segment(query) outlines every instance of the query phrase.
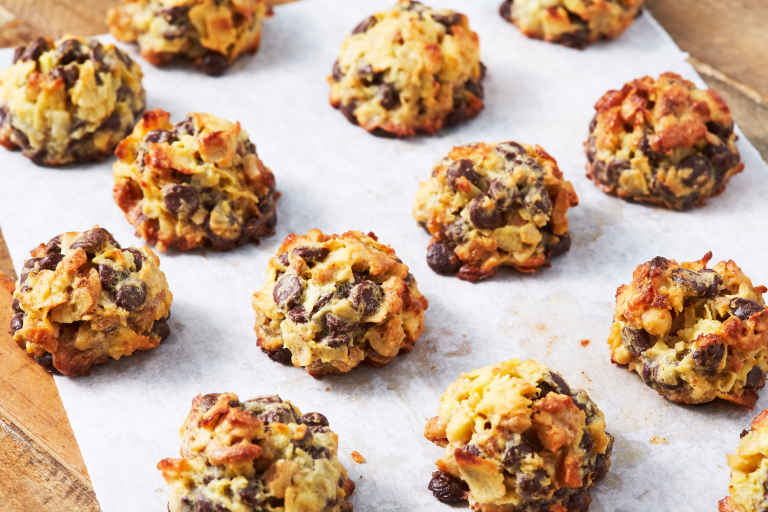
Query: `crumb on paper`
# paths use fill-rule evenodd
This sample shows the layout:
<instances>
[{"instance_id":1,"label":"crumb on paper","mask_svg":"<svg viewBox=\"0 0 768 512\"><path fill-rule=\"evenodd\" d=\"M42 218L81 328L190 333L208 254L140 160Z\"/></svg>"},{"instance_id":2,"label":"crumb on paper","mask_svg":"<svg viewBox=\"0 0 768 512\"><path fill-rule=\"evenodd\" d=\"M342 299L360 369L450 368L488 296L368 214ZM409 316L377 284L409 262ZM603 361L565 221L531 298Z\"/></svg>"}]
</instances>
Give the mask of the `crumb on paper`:
<instances>
[{"instance_id":1,"label":"crumb on paper","mask_svg":"<svg viewBox=\"0 0 768 512\"><path fill-rule=\"evenodd\" d=\"M365 462L365 460L363 456L358 452L357 451L353 451L351 455L352 459L356 462L361 464Z\"/></svg>"},{"instance_id":2,"label":"crumb on paper","mask_svg":"<svg viewBox=\"0 0 768 512\"><path fill-rule=\"evenodd\" d=\"M655 436L653 436L650 440L651 443L656 444L667 444L668 442L666 438Z\"/></svg>"},{"instance_id":3,"label":"crumb on paper","mask_svg":"<svg viewBox=\"0 0 768 512\"><path fill-rule=\"evenodd\" d=\"M330 392L330 388L326 388L325 392L326 390L326 392Z\"/></svg>"},{"instance_id":4,"label":"crumb on paper","mask_svg":"<svg viewBox=\"0 0 768 512\"><path fill-rule=\"evenodd\" d=\"M466 336L468 335L463 335L464 338L468 337Z\"/></svg>"},{"instance_id":5,"label":"crumb on paper","mask_svg":"<svg viewBox=\"0 0 768 512\"><path fill-rule=\"evenodd\" d=\"M436 369L436 366L432 366L431 368L432 370Z\"/></svg>"},{"instance_id":6,"label":"crumb on paper","mask_svg":"<svg viewBox=\"0 0 768 512\"><path fill-rule=\"evenodd\" d=\"M588 339L582 339L580 343L582 347L586 347L590 344L590 340Z\"/></svg>"}]
</instances>

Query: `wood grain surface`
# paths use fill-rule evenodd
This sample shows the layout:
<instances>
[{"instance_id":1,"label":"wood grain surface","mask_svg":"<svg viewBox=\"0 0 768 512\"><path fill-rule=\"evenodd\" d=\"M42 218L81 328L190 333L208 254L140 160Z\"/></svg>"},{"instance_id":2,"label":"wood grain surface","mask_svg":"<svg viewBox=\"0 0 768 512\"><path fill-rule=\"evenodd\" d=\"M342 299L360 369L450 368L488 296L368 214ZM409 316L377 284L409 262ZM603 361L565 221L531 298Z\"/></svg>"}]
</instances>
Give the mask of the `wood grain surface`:
<instances>
[{"instance_id":1,"label":"wood grain surface","mask_svg":"<svg viewBox=\"0 0 768 512\"><path fill-rule=\"evenodd\" d=\"M53 379L16 346L7 330L10 320L11 292L16 275L0 230L0 482L0 511L26 512L99 511L99 506L84 463ZM691 54L690 60L710 87L721 93L733 110L735 119L749 139L768 161L768 17L768 0L646 0L647 7L683 50ZM0 48L24 44L40 34L59 36L67 33L93 35L107 32L104 20L106 11L120 0L0 0ZM294 0L269 0L272 6Z\"/></svg>"}]
</instances>

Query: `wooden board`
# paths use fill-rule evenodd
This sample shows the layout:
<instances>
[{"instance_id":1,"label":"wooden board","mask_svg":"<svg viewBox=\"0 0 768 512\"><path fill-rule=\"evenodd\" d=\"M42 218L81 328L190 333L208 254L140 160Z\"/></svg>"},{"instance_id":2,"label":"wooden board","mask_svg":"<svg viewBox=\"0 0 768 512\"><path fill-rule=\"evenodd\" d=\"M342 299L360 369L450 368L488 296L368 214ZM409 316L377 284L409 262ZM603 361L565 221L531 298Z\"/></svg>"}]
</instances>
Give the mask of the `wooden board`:
<instances>
[{"instance_id":1,"label":"wooden board","mask_svg":"<svg viewBox=\"0 0 768 512\"><path fill-rule=\"evenodd\" d=\"M11 288L16 275L0 230L0 482L0 511L47 512L76 510L88 512L100 510L84 463L53 379L13 343L7 329L10 319ZM768 3L764 0L740 0L736 2L723 2L719 0L646 0L647 7L685 52L691 53L691 61L709 85L721 93L734 111L734 117L750 140L768 161L768 31L764 28L768 15ZM0 0L0 48L24 44L40 34L61 35L68 33L91 35L105 33L104 16L106 10L120 0ZM271 6L294 0L270 0Z\"/></svg>"}]
</instances>

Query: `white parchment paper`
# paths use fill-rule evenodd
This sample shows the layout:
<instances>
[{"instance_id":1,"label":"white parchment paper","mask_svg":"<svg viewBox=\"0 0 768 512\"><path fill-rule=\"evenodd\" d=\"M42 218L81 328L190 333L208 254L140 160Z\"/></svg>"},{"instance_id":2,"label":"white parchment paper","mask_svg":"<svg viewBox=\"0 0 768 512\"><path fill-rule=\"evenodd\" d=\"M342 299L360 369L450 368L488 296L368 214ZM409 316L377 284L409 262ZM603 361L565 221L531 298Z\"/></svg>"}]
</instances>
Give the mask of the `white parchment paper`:
<instances>
[{"instance_id":1,"label":"white parchment paper","mask_svg":"<svg viewBox=\"0 0 768 512\"><path fill-rule=\"evenodd\" d=\"M392 4L391 0L308 0L277 8L275 17L266 21L261 51L253 58L243 58L222 78L210 78L181 63L159 70L141 61L149 108L163 107L179 122L188 111L205 111L243 124L282 191L276 237L227 253L199 252L161 254L161 265L174 295L171 337L157 349L97 367L89 377L56 380L104 512L165 511L167 489L155 466L161 458L179 456L178 430L196 394L233 391L242 398L278 393L306 412L323 412L340 439L340 458L358 486L352 500L357 511L447 511L425 488L442 450L422 438L425 419L435 414L441 393L460 373L513 357L537 359L560 371L572 387L585 388L600 407L616 440L610 473L593 491L592 511L711 511L727 492L728 472L724 454L735 451L740 432L768 402L766 390L754 411L723 402L699 406L677 406L662 399L633 373L610 363L607 340L617 285L628 282L636 265L659 255L682 260L697 259L711 249L716 261L733 258L757 284L768 284L764 222L768 216L768 168L744 137L738 143L746 169L705 207L682 213L626 203L602 193L585 177L583 147L596 100L606 91L637 77L673 70L705 87L676 45L646 13L617 40L579 51L527 39L497 14L499 0L440 0L439 5L466 13L481 42L482 59L487 66L486 108L476 119L429 138L390 140L372 137L329 106L327 79L343 38L361 19ZM410 267L429 303L425 332L413 351L381 369L361 366L346 375L314 379L300 369L275 364L256 348L250 295L263 285L266 262L289 232L303 233L314 227L336 234L351 229L376 232L382 242L390 244ZM428 178L432 164L456 144L510 139L539 144L554 156L580 196L580 205L569 212L574 246L550 268L531 276L503 269L498 276L476 285L434 274L424 260L429 236L411 219L411 203L420 180ZM111 161L56 170L37 167L18 153L0 150L0 221L17 269L32 248L61 232L86 230L97 223L109 229L123 246L142 244L111 198ZM353 449L365 456L364 465L350 460ZM665 437L668 445L649 444L651 436ZM12 50L3 50L0 62L10 64Z\"/></svg>"}]
</instances>

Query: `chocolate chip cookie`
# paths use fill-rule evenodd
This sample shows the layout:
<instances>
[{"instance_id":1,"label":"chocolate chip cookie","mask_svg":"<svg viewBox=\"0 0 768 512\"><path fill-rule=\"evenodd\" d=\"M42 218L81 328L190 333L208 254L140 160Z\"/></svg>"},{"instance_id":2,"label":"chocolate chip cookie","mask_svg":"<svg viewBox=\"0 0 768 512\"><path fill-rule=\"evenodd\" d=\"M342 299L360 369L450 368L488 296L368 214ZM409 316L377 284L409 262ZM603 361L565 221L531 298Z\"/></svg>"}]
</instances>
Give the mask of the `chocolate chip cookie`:
<instances>
[{"instance_id":1,"label":"chocolate chip cookie","mask_svg":"<svg viewBox=\"0 0 768 512\"><path fill-rule=\"evenodd\" d=\"M649 203L677 210L686 210L696 205L705 205L706 199L723 191L729 179L744 168L735 144L736 136L730 110L720 95L714 90L698 90L693 83L673 73L664 73L657 80L647 77L629 82L619 91L608 91L595 105L597 113L590 125L590 134L586 143L587 175L603 191L627 200Z\"/></svg>"},{"instance_id":2,"label":"chocolate chip cookie","mask_svg":"<svg viewBox=\"0 0 768 512\"><path fill-rule=\"evenodd\" d=\"M751 281L733 261L720 262L711 269L705 268L712 256L711 251L698 261L678 263L660 256L636 267L631 284L618 287L614 321L608 341L612 361L638 373L646 384L671 401L682 403L701 403L720 398L752 408L757 400L757 390L764 385L768 362L768 315L762 295L768 290L765 286L753 286Z\"/></svg>"},{"instance_id":3,"label":"chocolate chip cookie","mask_svg":"<svg viewBox=\"0 0 768 512\"><path fill-rule=\"evenodd\" d=\"M567 209L578 204L578 198L570 182L564 180L555 160L540 147L510 141L495 143L478 143L454 148L436 164L429 179L421 183L413 205L413 217L433 236L427 250L427 262L435 272L474 282L496 274L500 266L509 265L523 272L534 272L543 266L550 266L552 258L568 251L572 245L568 227Z\"/></svg>"},{"instance_id":4,"label":"chocolate chip cookie","mask_svg":"<svg viewBox=\"0 0 768 512\"><path fill-rule=\"evenodd\" d=\"M429 8L416 1L400 0L394 7L366 18L345 39L329 80L331 87L330 101L333 107L339 109L349 121L378 136L391 137L405 137L417 134L434 134L442 128L459 123L478 114L483 107L483 87L484 67L479 59L479 38L470 28L466 16L449 10Z\"/></svg>"},{"instance_id":5,"label":"chocolate chip cookie","mask_svg":"<svg viewBox=\"0 0 768 512\"><path fill-rule=\"evenodd\" d=\"M505 0L500 8L500 13L503 18L514 24L528 37L579 49L600 39L614 39L623 33L640 14L643 0Z\"/></svg>"},{"instance_id":6,"label":"chocolate chip cookie","mask_svg":"<svg viewBox=\"0 0 768 512\"><path fill-rule=\"evenodd\" d=\"M559 374L532 360L524 361L513 359L461 375L443 394L437 416L430 419L425 429L425 438L446 449L429 486L435 497L442 502L468 501L471 509L487 512L587 511L591 500L589 488L604 478L610 466L613 437L605 431L604 415L583 390L571 390Z\"/></svg>"},{"instance_id":7,"label":"chocolate chip cookie","mask_svg":"<svg viewBox=\"0 0 768 512\"><path fill-rule=\"evenodd\" d=\"M156 255L147 247L122 249L107 230L96 226L88 231L64 233L30 251L32 258L26 260L13 294L11 331L14 341L50 373L57 371L68 376L89 375L92 367L133 353L156 348L171 332L166 320L170 317L172 296Z\"/></svg>"},{"instance_id":8,"label":"chocolate chip cookie","mask_svg":"<svg viewBox=\"0 0 768 512\"><path fill-rule=\"evenodd\" d=\"M107 24L111 32L119 41L138 43L142 57L155 66L163 66L177 57L189 58L204 72L210 75L220 75L244 53L255 54L261 43L262 25L267 12L266 0L175 0L171 2L164 0L122 0L121 5L110 9L107 15Z\"/></svg>"},{"instance_id":9,"label":"chocolate chip cookie","mask_svg":"<svg viewBox=\"0 0 768 512\"><path fill-rule=\"evenodd\" d=\"M258 238L272 235L277 220L276 203L280 195L275 189L274 175L257 156L256 148L238 123L234 124L208 114L194 113L172 126L169 113L157 109L145 113L131 135L121 141L116 152L119 159L113 166L114 180L113 198L142 238L163 251L170 247L183 251L203 246L218 250L227 250L249 243L258 243Z\"/></svg>"},{"instance_id":10,"label":"chocolate chip cookie","mask_svg":"<svg viewBox=\"0 0 768 512\"><path fill-rule=\"evenodd\" d=\"M14 54L13 65L0 71L0 144L10 150L22 149L23 154L39 165L55 166L78 162L100 161L112 154L118 143L132 128L145 106L145 92L142 86L142 73L140 67L118 48L111 44L103 45L98 40L71 36L66 36L55 41L51 38L37 38L26 46L17 47Z\"/></svg>"},{"instance_id":11,"label":"chocolate chip cookie","mask_svg":"<svg viewBox=\"0 0 768 512\"><path fill-rule=\"evenodd\" d=\"M181 459L164 459L157 466L172 489L168 506L169 512L247 512L252 511L275 512L291 511L312 512L351 512L353 508L345 499L355 490L355 484L348 478L346 470L337 459L338 437L330 428L327 418L319 413L302 414L298 408L276 396L262 396L242 402L231 392L194 397L191 410L182 427Z\"/></svg>"},{"instance_id":12,"label":"chocolate chip cookie","mask_svg":"<svg viewBox=\"0 0 768 512\"><path fill-rule=\"evenodd\" d=\"M303 367L315 378L328 373L345 373L364 361L378 368L392 361L401 352L410 351L424 329L424 312L428 306L407 266L396 255L393 249L378 242L375 235L352 231L340 235L325 235L315 228L304 236L288 235L276 255L269 260L265 286L253 295L258 345L273 360Z\"/></svg>"},{"instance_id":13,"label":"chocolate chip cookie","mask_svg":"<svg viewBox=\"0 0 768 512\"><path fill-rule=\"evenodd\" d=\"M737 454L727 455L728 464L731 469L731 476L729 488L729 496L719 502L719 512L762 512L768 508L768 409L756 417L751 424L751 429L742 431Z\"/></svg>"}]
</instances>

